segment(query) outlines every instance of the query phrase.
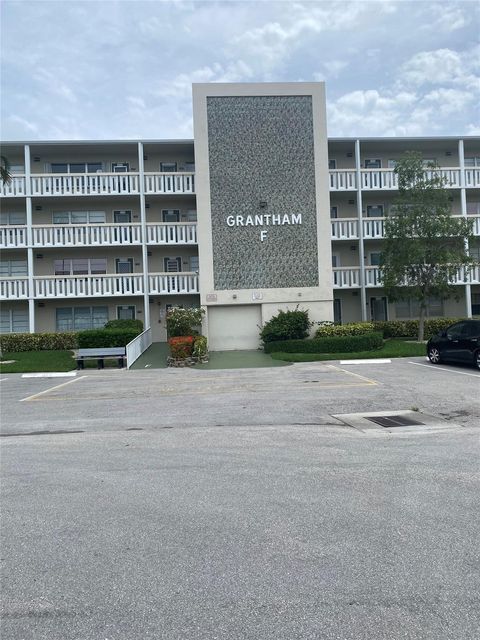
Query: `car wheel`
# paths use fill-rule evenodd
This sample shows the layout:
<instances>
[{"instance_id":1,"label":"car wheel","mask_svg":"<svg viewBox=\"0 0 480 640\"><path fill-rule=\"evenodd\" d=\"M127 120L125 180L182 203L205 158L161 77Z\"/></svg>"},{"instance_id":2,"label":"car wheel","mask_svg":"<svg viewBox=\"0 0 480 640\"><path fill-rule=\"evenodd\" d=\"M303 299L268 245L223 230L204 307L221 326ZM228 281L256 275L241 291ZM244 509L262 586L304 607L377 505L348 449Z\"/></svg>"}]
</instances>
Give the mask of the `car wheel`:
<instances>
[{"instance_id":1,"label":"car wheel","mask_svg":"<svg viewBox=\"0 0 480 640\"><path fill-rule=\"evenodd\" d=\"M439 349L436 347L430 347L427 354L429 359L432 364L438 364L441 362L441 358Z\"/></svg>"},{"instance_id":2,"label":"car wheel","mask_svg":"<svg viewBox=\"0 0 480 640\"><path fill-rule=\"evenodd\" d=\"M474 365L476 365L476 368L480 370L480 350L478 350L474 355Z\"/></svg>"}]
</instances>

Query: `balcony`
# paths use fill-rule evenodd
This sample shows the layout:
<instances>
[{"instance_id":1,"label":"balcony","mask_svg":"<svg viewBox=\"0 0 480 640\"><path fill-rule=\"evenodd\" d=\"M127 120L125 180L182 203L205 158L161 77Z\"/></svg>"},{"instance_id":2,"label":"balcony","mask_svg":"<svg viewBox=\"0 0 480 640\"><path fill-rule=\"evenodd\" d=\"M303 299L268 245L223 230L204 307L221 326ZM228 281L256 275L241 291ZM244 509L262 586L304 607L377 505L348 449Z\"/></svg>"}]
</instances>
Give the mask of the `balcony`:
<instances>
[{"instance_id":1,"label":"balcony","mask_svg":"<svg viewBox=\"0 0 480 640\"><path fill-rule=\"evenodd\" d=\"M137 172L117 173L101 172L92 174L87 173L71 174L32 174L30 180L32 197L91 196L113 196L136 195L140 194L140 176ZM194 173L166 173L154 172L144 174L144 188L145 194L157 194L178 195L195 193L194 180ZM0 184L0 196L9 197L26 197L26 181L25 176L16 176L7 184Z\"/></svg>"},{"instance_id":2,"label":"balcony","mask_svg":"<svg viewBox=\"0 0 480 640\"><path fill-rule=\"evenodd\" d=\"M332 240L359 240L359 235L358 231L359 227L359 222L357 218L339 218L331 220ZM364 240L379 239L384 239L384 226L385 218L363 218L363 234ZM473 220L473 236L480 236L480 216L468 216L467 220ZM452 216L456 218L463 218L463 216Z\"/></svg>"},{"instance_id":3,"label":"balcony","mask_svg":"<svg viewBox=\"0 0 480 640\"><path fill-rule=\"evenodd\" d=\"M398 178L393 169L360 169L360 179L362 191L386 191L398 189ZM357 177L355 168L347 170L329 170L330 182L330 191L355 191L357 188ZM461 184L461 170L456 166L451 168L442 168L438 172L426 171L427 177L432 177L434 174L443 177L446 181L446 188L460 188ZM478 168L469 168L465 169L465 186L468 188L480 188L480 167Z\"/></svg>"},{"instance_id":4,"label":"balcony","mask_svg":"<svg viewBox=\"0 0 480 640\"><path fill-rule=\"evenodd\" d=\"M100 225L48 225L32 227L33 248L64 247L80 247L142 245L141 224L102 224ZM147 228L147 245L197 245L197 223L148 223ZM6 226L0 228L0 248L27 248L27 226Z\"/></svg>"},{"instance_id":5,"label":"balcony","mask_svg":"<svg viewBox=\"0 0 480 640\"><path fill-rule=\"evenodd\" d=\"M113 275L77 276L46 276L33 278L33 298L40 299L106 297L133 296L144 295L143 274ZM184 272L173 274L160 273L148 275L149 289L149 295L199 294L198 273ZM5 278L0 281L0 300L17 300L28 299L28 278Z\"/></svg>"},{"instance_id":6,"label":"balcony","mask_svg":"<svg viewBox=\"0 0 480 640\"><path fill-rule=\"evenodd\" d=\"M347 268L337 268L333 269L333 289L355 289L360 288L360 269L357 267L349 267ZM471 267L461 269L452 283L458 285L473 284L480 284L480 266L476 265ZM380 287L382 286L380 269L377 267L365 267L365 285L367 288Z\"/></svg>"}]
</instances>

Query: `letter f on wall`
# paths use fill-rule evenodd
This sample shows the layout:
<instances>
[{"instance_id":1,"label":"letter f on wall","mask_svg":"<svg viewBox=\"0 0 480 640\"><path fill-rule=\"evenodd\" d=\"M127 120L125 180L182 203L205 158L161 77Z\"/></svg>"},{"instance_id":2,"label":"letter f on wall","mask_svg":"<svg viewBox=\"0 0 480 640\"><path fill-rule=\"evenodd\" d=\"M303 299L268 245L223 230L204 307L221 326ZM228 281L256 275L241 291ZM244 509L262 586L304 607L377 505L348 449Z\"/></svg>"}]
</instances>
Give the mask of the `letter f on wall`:
<instances>
[{"instance_id":1,"label":"letter f on wall","mask_svg":"<svg viewBox=\"0 0 480 640\"><path fill-rule=\"evenodd\" d=\"M266 230L262 230L260 234L261 240L261 242L265 242L264 241L267 235L267 231Z\"/></svg>"}]
</instances>

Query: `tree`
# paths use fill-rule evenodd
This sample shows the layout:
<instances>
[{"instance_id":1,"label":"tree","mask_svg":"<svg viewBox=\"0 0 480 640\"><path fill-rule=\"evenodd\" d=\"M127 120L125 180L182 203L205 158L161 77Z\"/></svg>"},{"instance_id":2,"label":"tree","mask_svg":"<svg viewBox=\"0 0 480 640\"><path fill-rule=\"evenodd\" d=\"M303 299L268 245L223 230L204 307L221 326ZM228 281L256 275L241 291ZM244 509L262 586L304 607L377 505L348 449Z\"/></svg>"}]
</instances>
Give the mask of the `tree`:
<instances>
[{"instance_id":1,"label":"tree","mask_svg":"<svg viewBox=\"0 0 480 640\"><path fill-rule=\"evenodd\" d=\"M0 156L1 161L0 168L0 178L3 184L8 184L11 180L10 167L10 163L7 157L3 155Z\"/></svg>"},{"instance_id":2,"label":"tree","mask_svg":"<svg viewBox=\"0 0 480 640\"><path fill-rule=\"evenodd\" d=\"M425 315L430 298L447 299L454 297L458 299L458 287L453 284L459 272L473 262L468 255L467 242L472 238L473 223L463 218L452 218L449 194L437 165L430 164L425 168L422 159L422 155L416 152L407 152L396 165L395 170L398 175L398 185L399 191L394 210L385 221L384 242L381 254L380 265L384 289L390 300L416 300L419 305L419 320L418 341L423 340Z\"/></svg>"}]
</instances>

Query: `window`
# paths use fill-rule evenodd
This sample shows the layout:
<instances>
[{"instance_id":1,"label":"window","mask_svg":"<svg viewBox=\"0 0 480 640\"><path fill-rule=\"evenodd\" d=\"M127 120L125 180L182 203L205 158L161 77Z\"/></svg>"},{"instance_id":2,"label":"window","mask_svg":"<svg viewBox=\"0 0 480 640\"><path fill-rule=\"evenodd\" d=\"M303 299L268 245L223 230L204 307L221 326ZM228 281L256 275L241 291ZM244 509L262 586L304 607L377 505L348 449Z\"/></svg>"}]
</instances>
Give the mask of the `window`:
<instances>
[{"instance_id":1,"label":"window","mask_svg":"<svg viewBox=\"0 0 480 640\"><path fill-rule=\"evenodd\" d=\"M365 161L364 165L366 169L377 169L381 168L381 159L374 159L366 158Z\"/></svg>"},{"instance_id":2,"label":"window","mask_svg":"<svg viewBox=\"0 0 480 640\"><path fill-rule=\"evenodd\" d=\"M396 318L400 319L405 318L419 318L419 302L415 300L404 300L396 303L395 306L395 310ZM444 314L443 301L435 298L429 298L428 305L426 311L426 317L432 317L443 316Z\"/></svg>"},{"instance_id":3,"label":"window","mask_svg":"<svg viewBox=\"0 0 480 640\"><path fill-rule=\"evenodd\" d=\"M473 167L480 167L480 157L465 157L464 160L464 166L468 168Z\"/></svg>"},{"instance_id":4,"label":"window","mask_svg":"<svg viewBox=\"0 0 480 640\"><path fill-rule=\"evenodd\" d=\"M0 263L0 277L24 277L28 275L28 265L26 260L2 260Z\"/></svg>"},{"instance_id":5,"label":"window","mask_svg":"<svg viewBox=\"0 0 480 640\"><path fill-rule=\"evenodd\" d=\"M338 216L338 210L337 206L332 206L334 207L330 207L330 218L332 219L336 219Z\"/></svg>"},{"instance_id":6,"label":"window","mask_svg":"<svg viewBox=\"0 0 480 640\"><path fill-rule=\"evenodd\" d=\"M424 158L422 161L423 166L424 168L428 168L432 165L436 166L437 164L436 158Z\"/></svg>"},{"instance_id":7,"label":"window","mask_svg":"<svg viewBox=\"0 0 480 640\"><path fill-rule=\"evenodd\" d=\"M472 293L472 315L480 315L480 293Z\"/></svg>"},{"instance_id":8,"label":"window","mask_svg":"<svg viewBox=\"0 0 480 640\"><path fill-rule=\"evenodd\" d=\"M133 273L133 258L117 258L115 262L116 262L116 274L129 274Z\"/></svg>"},{"instance_id":9,"label":"window","mask_svg":"<svg viewBox=\"0 0 480 640\"><path fill-rule=\"evenodd\" d=\"M136 306L117 306L117 319L122 320L132 320L136 319Z\"/></svg>"},{"instance_id":10,"label":"window","mask_svg":"<svg viewBox=\"0 0 480 640\"><path fill-rule=\"evenodd\" d=\"M90 329L98 329L103 328L108 320L108 307L104 306L96 307L69 307L56 309L56 331L60 332Z\"/></svg>"},{"instance_id":11,"label":"window","mask_svg":"<svg viewBox=\"0 0 480 640\"><path fill-rule=\"evenodd\" d=\"M13 225L26 225L26 213L0 213L0 223L2 226Z\"/></svg>"},{"instance_id":12,"label":"window","mask_svg":"<svg viewBox=\"0 0 480 640\"><path fill-rule=\"evenodd\" d=\"M341 300L339 299L334 299L333 303L334 319L334 323L337 324L341 324L342 320L342 315Z\"/></svg>"},{"instance_id":13,"label":"window","mask_svg":"<svg viewBox=\"0 0 480 640\"><path fill-rule=\"evenodd\" d=\"M379 252L373 252L371 253L370 254L370 265L373 266L378 266L380 265L380 261L381 253Z\"/></svg>"},{"instance_id":14,"label":"window","mask_svg":"<svg viewBox=\"0 0 480 640\"><path fill-rule=\"evenodd\" d=\"M53 224L102 224L106 222L106 215L104 211L72 211L70 212L56 212L52 214L52 218Z\"/></svg>"},{"instance_id":15,"label":"window","mask_svg":"<svg viewBox=\"0 0 480 640\"><path fill-rule=\"evenodd\" d=\"M129 172L129 165L128 161L123 163L112 163L112 172L117 173L124 173Z\"/></svg>"},{"instance_id":16,"label":"window","mask_svg":"<svg viewBox=\"0 0 480 640\"><path fill-rule=\"evenodd\" d=\"M329 162L329 170L335 170L336 168L336 160L334 159L329 159L328 164Z\"/></svg>"},{"instance_id":17,"label":"window","mask_svg":"<svg viewBox=\"0 0 480 640\"><path fill-rule=\"evenodd\" d=\"M175 162L161 162L160 165L160 171L163 172L176 172L177 170L177 163Z\"/></svg>"},{"instance_id":18,"label":"window","mask_svg":"<svg viewBox=\"0 0 480 640\"><path fill-rule=\"evenodd\" d=\"M197 222L197 211L195 210L188 210L187 213L187 221L190 222Z\"/></svg>"},{"instance_id":19,"label":"window","mask_svg":"<svg viewBox=\"0 0 480 640\"><path fill-rule=\"evenodd\" d=\"M195 164L192 160L191 162L186 162L184 166L184 171L187 172L191 172L191 173L195 172Z\"/></svg>"},{"instance_id":20,"label":"window","mask_svg":"<svg viewBox=\"0 0 480 640\"><path fill-rule=\"evenodd\" d=\"M480 202L467 202L466 205L466 209L467 215L480 215Z\"/></svg>"},{"instance_id":21,"label":"window","mask_svg":"<svg viewBox=\"0 0 480 640\"><path fill-rule=\"evenodd\" d=\"M29 331L29 326L28 311L3 309L0 312L0 333L25 333Z\"/></svg>"},{"instance_id":22,"label":"window","mask_svg":"<svg viewBox=\"0 0 480 640\"><path fill-rule=\"evenodd\" d=\"M99 162L80 162L70 163L50 163L50 169L51 173L96 173L103 170L103 163Z\"/></svg>"},{"instance_id":23,"label":"window","mask_svg":"<svg viewBox=\"0 0 480 640\"><path fill-rule=\"evenodd\" d=\"M340 267L340 257L336 254L332 254L332 268L335 268Z\"/></svg>"},{"instance_id":24,"label":"window","mask_svg":"<svg viewBox=\"0 0 480 640\"><path fill-rule=\"evenodd\" d=\"M470 246L469 250L469 254L473 259L475 262L480 264L480 246Z\"/></svg>"},{"instance_id":25,"label":"window","mask_svg":"<svg viewBox=\"0 0 480 640\"><path fill-rule=\"evenodd\" d=\"M395 169L396 165L398 161L394 159L389 159L387 162L387 164L388 168L393 169Z\"/></svg>"},{"instance_id":26,"label":"window","mask_svg":"<svg viewBox=\"0 0 480 640\"><path fill-rule=\"evenodd\" d=\"M54 261L54 274L67 276L74 275L84 275L107 274L107 258L77 258L75 259L59 259Z\"/></svg>"},{"instance_id":27,"label":"window","mask_svg":"<svg viewBox=\"0 0 480 640\"><path fill-rule=\"evenodd\" d=\"M190 271L193 272L199 272L199 257L197 256L191 256L190 259Z\"/></svg>"},{"instance_id":28,"label":"window","mask_svg":"<svg viewBox=\"0 0 480 640\"><path fill-rule=\"evenodd\" d=\"M114 223L119 224L127 224L131 223L132 216L132 212L129 210L118 210L113 212L113 215Z\"/></svg>"},{"instance_id":29,"label":"window","mask_svg":"<svg viewBox=\"0 0 480 640\"><path fill-rule=\"evenodd\" d=\"M368 205L366 209L367 209L367 217L383 217L384 215L384 206L382 205Z\"/></svg>"},{"instance_id":30,"label":"window","mask_svg":"<svg viewBox=\"0 0 480 640\"><path fill-rule=\"evenodd\" d=\"M167 223L170 222L178 222L179 220L180 215L180 211L178 210L162 210L162 221Z\"/></svg>"}]
</instances>

